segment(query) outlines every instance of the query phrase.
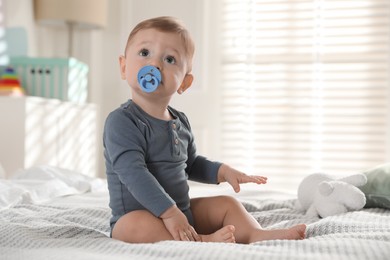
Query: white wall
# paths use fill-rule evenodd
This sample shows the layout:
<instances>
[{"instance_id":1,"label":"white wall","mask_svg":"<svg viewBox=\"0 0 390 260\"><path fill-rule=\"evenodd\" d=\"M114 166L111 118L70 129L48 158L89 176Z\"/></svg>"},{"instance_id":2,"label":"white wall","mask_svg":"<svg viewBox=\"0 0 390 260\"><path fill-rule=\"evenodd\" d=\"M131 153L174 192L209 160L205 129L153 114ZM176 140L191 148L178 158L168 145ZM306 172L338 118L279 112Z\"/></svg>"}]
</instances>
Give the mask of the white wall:
<instances>
[{"instance_id":1,"label":"white wall","mask_svg":"<svg viewBox=\"0 0 390 260\"><path fill-rule=\"evenodd\" d=\"M100 130L98 137L102 135L101 131L107 114L129 98L130 98L129 88L121 80L119 74L118 56L122 53L129 33L134 26L140 21L147 18L163 15L171 15L183 20L194 37L197 48L194 63L194 72L196 79L190 94L180 99L174 99L174 105L180 109L184 110L193 120L194 131L198 134L199 148L208 155L217 155L217 145L206 145L212 141L217 144L218 140L217 133L219 128L211 126L215 121L218 106L213 93L217 91L212 80L213 70L213 62L217 62L215 57L209 58L214 54L212 45L214 38L204 35L216 24L208 21L213 15L209 13L210 6L214 6L217 1L197 0L145 0L141 1L133 0L108 0L108 17L107 26L104 30L94 31L77 31L75 37L76 41L74 48L75 57L88 64L90 68L89 83L89 101L98 104L100 110L98 122ZM67 50L67 31L63 28L54 28L38 26L34 21L33 8L33 0L5 0L6 19L5 26L21 26L27 29L29 41L29 56L36 56L52 57L59 56L65 57ZM104 163L101 145L98 150L100 166L99 176L104 176ZM201 98L202 106L198 106Z\"/></svg>"}]
</instances>

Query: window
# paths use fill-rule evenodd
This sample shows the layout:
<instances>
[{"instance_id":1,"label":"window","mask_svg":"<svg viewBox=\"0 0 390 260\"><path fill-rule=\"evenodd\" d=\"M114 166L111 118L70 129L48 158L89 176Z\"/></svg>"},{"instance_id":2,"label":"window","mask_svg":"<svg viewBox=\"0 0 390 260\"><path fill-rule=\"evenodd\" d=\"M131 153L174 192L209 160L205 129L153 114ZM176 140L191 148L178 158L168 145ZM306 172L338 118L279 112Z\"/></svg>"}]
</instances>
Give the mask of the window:
<instances>
[{"instance_id":1,"label":"window","mask_svg":"<svg viewBox=\"0 0 390 260\"><path fill-rule=\"evenodd\" d=\"M222 11L222 107L221 148L223 160L249 173L264 174L278 187L295 189L304 175L318 171L332 174L351 174L390 160L389 124L390 120L390 71L389 67L390 49L390 1L384 0L224 0Z\"/></svg>"},{"instance_id":2,"label":"window","mask_svg":"<svg viewBox=\"0 0 390 260\"><path fill-rule=\"evenodd\" d=\"M3 66L8 64L9 60L7 53L7 45L5 37L5 24L4 26L5 21L5 17L4 12L5 14L4 8L4 4L3 0L0 0L0 66ZM1 164L0 166L1 168Z\"/></svg>"}]
</instances>

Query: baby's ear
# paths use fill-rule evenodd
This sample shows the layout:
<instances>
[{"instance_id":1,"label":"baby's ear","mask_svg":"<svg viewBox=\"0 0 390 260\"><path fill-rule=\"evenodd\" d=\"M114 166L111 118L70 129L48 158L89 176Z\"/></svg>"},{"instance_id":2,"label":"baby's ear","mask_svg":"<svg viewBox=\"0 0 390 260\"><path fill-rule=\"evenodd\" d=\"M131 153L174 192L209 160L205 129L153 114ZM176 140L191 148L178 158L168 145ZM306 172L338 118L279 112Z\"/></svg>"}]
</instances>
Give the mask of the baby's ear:
<instances>
[{"instance_id":1,"label":"baby's ear","mask_svg":"<svg viewBox=\"0 0 390 260\"><path fill-rule=\"evenodd\" d=\"M179 95L180 94L187 90L192 84L194 78L192 74L186 74L181 85L178 90Z\"/></svg>"},{"instance_id":2,"label":"baby's ear","mask_svg":"<svg viewBox=\"0 0 390 260\"><path fill-rule=\"evenodd\" d=\"M121 55L119 57L120 72L121 74L121 79L124 80L126 79L126 60L125 56Z\"/></svg>"}]
</instances>

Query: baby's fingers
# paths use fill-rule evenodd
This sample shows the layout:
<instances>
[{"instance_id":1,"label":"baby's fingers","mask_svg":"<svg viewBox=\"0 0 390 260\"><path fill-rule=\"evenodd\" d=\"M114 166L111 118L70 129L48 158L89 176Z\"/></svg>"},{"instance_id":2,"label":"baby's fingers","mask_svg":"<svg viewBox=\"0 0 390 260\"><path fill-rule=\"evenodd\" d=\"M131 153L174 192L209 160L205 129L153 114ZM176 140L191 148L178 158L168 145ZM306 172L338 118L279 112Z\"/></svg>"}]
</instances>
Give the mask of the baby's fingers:
<instances>
[{"instance_id":1,"label":"baby's fingers","mask_svg":"<svg viewBox=\"0 0 390 260\"><path fill-rule=\"evenodd\" d=\"M258 184L263 184L267 183L267 177L259 176L248 176L248 182L252 182Z\"/></svg>"},{"instance_id":2,"label":"baby's fingers","mask_svg":"<svg viewBox=\"0 0 390 260\"><path fill-rule=\"evenodd\" d=\"M190 241L190 239L187 233L183 231L182 231L178 233L180 234L180 240L183 241Z\"/></svg>"},{"instance_id":3,"label":"baby's fingers","mask_svg":"<svg viewBox=\"0 0 390 260\"><path fill-rule=\"evenodd\" d=\"M185 241L200 241L200 237L199 236L196 232L195 229L191 226L186 230L182 230L184 231L179 232L180 236L180 240Z\"/></svg>"},{"instance_id":4,"label":"baby's fingers","mask_svg":"<svg viewBox=\"0 0 390 260\"><path fill-rule=\"evenodd\" d=\"M189 230L192 236L193 240L190 241L201 241L200 237L192 226L190 226Z\"/></svg>"},{"instance_id":5,"label":"baby's fingers","mask_svg":"<svg viewBox=\"0 0 390 260\"><path fill-rule=\"evenodd\" d=\"M261 176L254 176L259 182L263 184L267 183L267 177Z\"/></svg>"}]
</instances>

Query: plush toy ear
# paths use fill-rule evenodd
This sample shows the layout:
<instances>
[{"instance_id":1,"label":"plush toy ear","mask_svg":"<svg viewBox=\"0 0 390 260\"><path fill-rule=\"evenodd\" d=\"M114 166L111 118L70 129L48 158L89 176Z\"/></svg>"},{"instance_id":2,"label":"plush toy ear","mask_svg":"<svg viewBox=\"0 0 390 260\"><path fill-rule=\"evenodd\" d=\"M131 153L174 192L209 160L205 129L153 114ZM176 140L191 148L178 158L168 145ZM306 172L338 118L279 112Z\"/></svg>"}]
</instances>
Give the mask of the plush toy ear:
<instances>
[{"instance_id":1,"label":"plush toy ear","mask_svg":"<svg viewBox=\"0 0 390 260\"><path fill-rule=\"evenodd\" d=\"M325 181L322 182L318 184L318 189L321 195L325 196L329 196L333 191L334 190L334 186L329 182Z\"/></svg>"},{"instance_id":2,"label":"plush toy ear","mask_svg":"<svg viewBox=\"0 0 390 260\"><path fill-rule=\"evenodd\" d=\"M339 179L339 181L342 181L350 184L357 187L365 185L367 182L367 177L363 174L355 174L353 175L352 175Z\"/></svg>"}]
</instances>

